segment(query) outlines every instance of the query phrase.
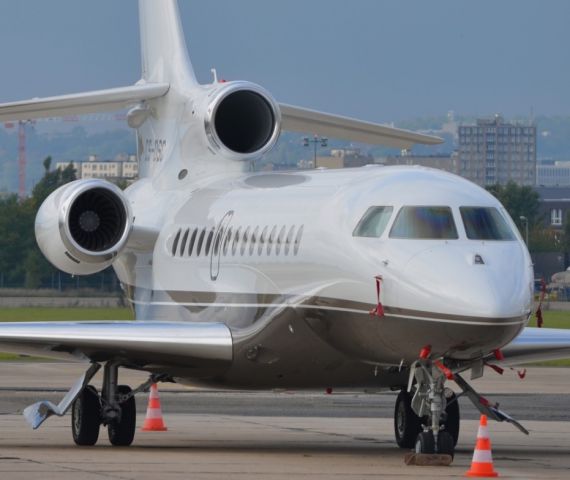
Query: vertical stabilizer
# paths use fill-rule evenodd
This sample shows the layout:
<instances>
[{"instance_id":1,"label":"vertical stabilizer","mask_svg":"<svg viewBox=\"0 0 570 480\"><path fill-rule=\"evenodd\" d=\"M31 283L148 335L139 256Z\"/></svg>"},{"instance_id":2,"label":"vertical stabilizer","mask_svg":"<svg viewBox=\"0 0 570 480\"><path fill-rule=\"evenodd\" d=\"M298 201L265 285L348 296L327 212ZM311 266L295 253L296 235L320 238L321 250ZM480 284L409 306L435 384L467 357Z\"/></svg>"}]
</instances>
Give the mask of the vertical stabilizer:
<instances>
[{"instance_id":1,"label":"vertical stabilizer","mask_svg":"<svg viewBox=\"0 0 570 480\"><path fill-rule=\"evenodd\" d=\"M178 7L176 0L139 0L139 12L142 64L142 78L148 82L166 82L174 86L179 86L197 83L188 55Z\"/></svg>"}]
</instances>

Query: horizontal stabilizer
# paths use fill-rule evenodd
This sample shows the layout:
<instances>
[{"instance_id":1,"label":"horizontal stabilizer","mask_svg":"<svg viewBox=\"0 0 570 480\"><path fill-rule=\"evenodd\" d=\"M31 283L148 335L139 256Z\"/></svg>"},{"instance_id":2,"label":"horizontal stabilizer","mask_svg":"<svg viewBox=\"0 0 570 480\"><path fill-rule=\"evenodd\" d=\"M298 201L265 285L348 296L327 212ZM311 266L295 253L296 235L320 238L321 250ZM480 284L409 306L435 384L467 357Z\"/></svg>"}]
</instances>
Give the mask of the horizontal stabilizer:
<instances>
[{"instance_id":1,"label":"horizontal stabilizer","mask_svg":"<svg viewBox=\"0 0 570 480\"><path fill-rule=\"evenodd\" d=\"M405 149L411 148L415 144L433 145L443 143L443 139L435 136L426 135L342 116L334 115L290 105L280 104L282 116L282 126L284 130L307 133L375 145L383 145L394 148Z\"/></svg>"},{"instance_id":2,"label":"horizontal stabilizer","mask_svg":"<svg viewBox=\"0 0 570 480\"><path fill-rule=\"evenodd\" d=\"M74 115L119 110L144 100L155 98L165 95L169 89L169 85L165 83L148 83L124 87L50 97L38 98L22 101L0 104L0 121L6 121L23 120L35 118Z\"/></svg>"},{"instance_id":3,"label":"horizontal stabilizer","mask_svg":"<svg viewBox=\"0 0 570 480\"><path fill-rule=\"evenodd\" d=\"M231 333L227 326L221 323L145 322L105 322L48 322L0 323L0 351L48 357L68 359L75 358L97 362L118 358L130 364L142 367L149 365L156 365L209 370L226 366L233 358Z\"/></svg>"}]
</instances>

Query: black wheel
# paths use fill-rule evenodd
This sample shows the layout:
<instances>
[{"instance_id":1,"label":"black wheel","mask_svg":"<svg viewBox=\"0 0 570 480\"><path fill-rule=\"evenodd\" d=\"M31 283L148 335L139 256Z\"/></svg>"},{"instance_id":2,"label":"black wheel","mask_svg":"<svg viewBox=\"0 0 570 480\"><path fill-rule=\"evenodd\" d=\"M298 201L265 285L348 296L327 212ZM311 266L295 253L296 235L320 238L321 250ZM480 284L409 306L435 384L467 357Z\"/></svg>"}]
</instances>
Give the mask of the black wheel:
<instances>
[{"instance_id":1,"label":"black wheel","mask_svg":"<svg viewBox=\"0 0 570 480\"><path fill-rule=\"evenodd\" d=\"M453 445L456 446L458 441L459 436L460 424L460 409L458 399L453 391L450 396L446 398L447 401L446 412L445 431L451 435L453 439Z\"/></svg>"},{"instance_id":2,"label":"black wheel","mask_svg":"<svg viewBox=\"0 0 570 480\"><path fill-rule=\"evenodd\" d=\"M455 447L454 440L452 436L449 432L445 431L441 431L438 433L437 448L437 454L445 454L450 455L453 459L454 455L454 451Z\"/></svg>"},{"instance_id":3,"label":"black wheel","mask_svg":"<svg viewBox=\"0 0 570 480\"><path fill-rule=\"evenodd\" d=\"M416 438L421 429L421 420L413 411L411 407L411 395L403 389L398 395L396 400L394 416L394 427L396 440L399 447L409 449L414 448Z\"/></svg>"},{"instance_id":4,"label":"black wheel","mask_svg":"<svg viewBox=\"0 0 570 480\"><path fill-rule=\"evenodd\" d=\"M95 444L98 439L101 421L101 400L95 387L88 385L82 391L72 404L72 433L74 442L78 445L83 446L91 446Z\"/></svg>"},{"instance_id":5,"label":"black wheel","mask_svg":"<svg viewBox=\"0 0 570 480\"><path fill-rule=\"evenodd\" d=\"M110 443L115 446L129 446L133 442L136 426L136 405L134 395L126 401L120 404L121 412L119 421L113 421L108 424L108 435ZM117 391L119 395L125 395L131 393L131 387L124 385L119 385Z\"/></svg>"},{"instance_id":6,"label":"black wheel","mask_svg":"<svg viewBox=\"0 0 570 480\"><path fill-rule=\"evenodd\" d=\"M435 442L433 434L430 430L427 432L420 432L417 436L415 444L415 452L423 454L431 454L435 453Z\"/></svg>"}]
</instances>

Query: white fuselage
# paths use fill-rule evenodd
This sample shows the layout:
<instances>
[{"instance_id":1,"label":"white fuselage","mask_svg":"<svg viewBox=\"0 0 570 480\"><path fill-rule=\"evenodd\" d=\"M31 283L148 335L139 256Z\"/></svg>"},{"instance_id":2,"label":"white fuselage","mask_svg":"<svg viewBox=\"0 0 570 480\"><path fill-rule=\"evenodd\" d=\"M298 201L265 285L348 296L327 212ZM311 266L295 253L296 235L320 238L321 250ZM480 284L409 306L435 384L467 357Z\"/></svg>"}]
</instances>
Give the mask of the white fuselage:
<instances>
[{"instance_id":1,"label":"white fuselage","mask_svg":"<svg viewBox=\"0 0 570 480\"><path fill-rule=\"evenodd\" d=\"M313 333L340 352L367 362L387 365L413 361L422 346L429 345L437 354L459 359L476 358L506 344L518 334L527 323L531 307L533 273L528 251L500 203L481 188L455 175L425 168L367 166L362 168L331 171L325 170L239 175L212 181L190 191L155 192L147 181L128 191L135 218L154 218L155 226L160 222L160 233L152 255L126 251L115 265L121 279L128 286L139 320L224 321L232 330L235 339L246 343L280 319L295 330L286 312L308 325ZM390 231L401 206L450 206L458 237L453 239L413 239L391 238ZM496 207L514 233L509 241L468 240L459 207ZM354 236L355 227L368 209L374 206L392 206L393 212L381 236L374 238ZM377 303L375 276L382 276L381 301L385 310L384 318L369 314ZM484 264L473 261L478 254Z\"/></svg>"}]
</instances>

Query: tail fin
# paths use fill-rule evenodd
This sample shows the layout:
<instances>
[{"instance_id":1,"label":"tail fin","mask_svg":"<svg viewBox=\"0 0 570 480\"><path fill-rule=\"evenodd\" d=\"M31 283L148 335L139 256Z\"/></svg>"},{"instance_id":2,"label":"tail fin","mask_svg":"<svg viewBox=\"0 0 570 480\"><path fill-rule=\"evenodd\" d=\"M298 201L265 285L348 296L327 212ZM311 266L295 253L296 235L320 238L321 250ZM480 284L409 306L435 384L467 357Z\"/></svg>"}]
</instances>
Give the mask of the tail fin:
<instances>
[{"instance_id":1,"label":"tail fin","mask_svg":"<svg viewBox=\"0 0 570 480\"><path fill-rule=\"evenodd\" d=\"M155 83L168 83L174 86L188 83L193 84L197 83L187 50L178 7L176 0L139 0L139 12L142 64L142 77L145 81Z\"/></svg>"}]
</instances>

